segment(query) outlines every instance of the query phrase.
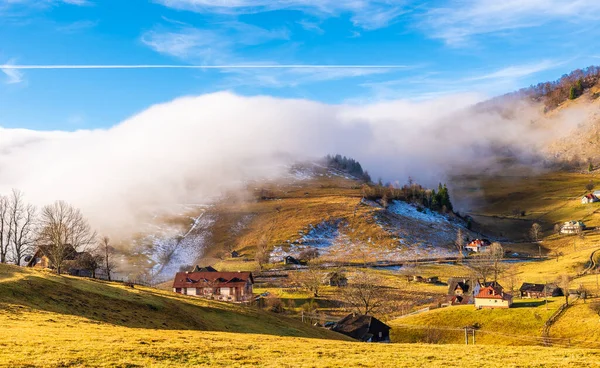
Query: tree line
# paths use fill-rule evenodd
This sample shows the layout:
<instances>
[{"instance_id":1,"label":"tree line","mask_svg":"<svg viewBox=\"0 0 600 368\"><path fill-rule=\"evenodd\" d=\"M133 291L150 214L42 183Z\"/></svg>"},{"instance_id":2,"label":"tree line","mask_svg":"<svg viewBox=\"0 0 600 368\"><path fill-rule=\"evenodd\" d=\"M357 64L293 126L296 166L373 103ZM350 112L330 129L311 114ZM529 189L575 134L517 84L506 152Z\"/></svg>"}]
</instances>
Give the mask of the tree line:
<instances>
[{"instance_id":1,"label":"tree line","mask_svg":"<svg viewBox=\"0 0 600 368\"><path fill-rule=\"evenodd\" d=\"M348 173L349 174L366 182L370 182L371 178L368 171L364 170L359 162L352 158L351 158L337 154L335 155L327 155L324 159L327 167L331 168Z\"/></svg>"},{"instance_id":2,"label":"tree line","mask_svg":"<svg viewBox=\"0 0 600 368\"><path fill-rule=\"evenodd\" d=\"M514 99L528 98L535 101L539 101L544 103L547 110L553 109L562 103L569 99L575 99L583 94L585 90L590 88L595 85L600 81L600 66L590 66L586 68L574 70L568 74L565 74L560 78L554 81L542 82L499 97L499 99L507 99L516 98Z\"/></svg>"},{"instance_id":3,"label":"tree line","mask_svg":"<svg viewBox=\"0 0 600 368\"><path fill-rule=\"evenodd\" d=\"M385 208L394 200L401 200L419 204L426 208L436 211L446 212L454 210L451 202L449 192L446 184L439 183L437 190L433 189L428 189L417 183L411 178L408 178L408 183L402 186L394 185L390 183L384 185L381 180L375 184L363 184L361 191L363 198L369 200L380 201Z\"/></svg>"},{"instance_id":4,"label":"tree line","mask_svg":"<svg viewBox=\"0 0 600 368\"><path fill-rule=\"evenodd\" d=\"M9 195L0 195L0 263L13 263L18 266L22 266L27 257L33 257L38 250L49 259L49 266L61 274L67 266L89 271L94 278L98 269L104 271L109 281L115 266L113 259L115 255L115 250L112 246L108 237L99 238L81 211L64 201L57 201L38 210L35 206L26 202L23 193L15 188Z\"/></svg>"}]
</instances>

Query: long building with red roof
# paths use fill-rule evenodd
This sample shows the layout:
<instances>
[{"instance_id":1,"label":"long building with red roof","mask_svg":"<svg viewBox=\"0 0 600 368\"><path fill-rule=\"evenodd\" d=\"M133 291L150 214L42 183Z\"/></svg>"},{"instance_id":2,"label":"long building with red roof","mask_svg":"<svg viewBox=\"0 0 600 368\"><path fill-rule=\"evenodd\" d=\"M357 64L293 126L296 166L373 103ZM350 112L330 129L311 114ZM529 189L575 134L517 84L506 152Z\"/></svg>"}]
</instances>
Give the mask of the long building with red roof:
<instances>
[{"instance_id":1,"label":"long building with red roof","mask_svg":"<svg viewBox=\"0 0 600 368\"><path fill-rule=\"evenodd\" d=\"M254 280L251 272L220 272L211 268L211 270L196 272L180 272L176 274L173 284L173 291L180 294L212 298L220 300L236 302L245 301L251 299L253 291L253 286Z\"/></svg>"}]
</instances>

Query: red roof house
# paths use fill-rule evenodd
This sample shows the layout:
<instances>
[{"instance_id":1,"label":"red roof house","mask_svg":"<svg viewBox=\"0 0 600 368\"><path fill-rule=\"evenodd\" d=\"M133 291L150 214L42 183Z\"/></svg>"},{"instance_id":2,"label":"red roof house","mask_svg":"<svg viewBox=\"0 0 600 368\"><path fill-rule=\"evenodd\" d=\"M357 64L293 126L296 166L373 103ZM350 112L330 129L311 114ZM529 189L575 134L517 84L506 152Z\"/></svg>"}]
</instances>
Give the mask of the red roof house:
<instances>
[{"instance_id":1,"label":"red roof house","mask_svg":"<svg viewBox=\"0 0 600 368\"><path fill-rule=\"evenodd\" d=\"M489 247L491 243L487 240L483 239L477 239L472 241L465 246L465 249L472 252L481 252L487 250L487 247Z\"/></svg>"},{"instance_id":2,"label":"red roof house","mask_svg":"<svg viewBox=\"0 0 600 368\"><path fill-rule=\"evenodd\" d=\"M206 272L180 272L176 274L173 284L173 291L181 294L212 298L220 300L237 302L249 300L252 296L254 279L251 272L227 272L210 271Z\"/></svg>"},{"instance_id":3,"label":"red roof house","mask_svg":"<svg viewBox=\"0 0 600 368\"><path fill-rule=\"evenodd\" d=\"M501 287L492 285L481 288L480 292L474 297L476 308L510 308L513 299L512 295L504 293Z\"/></svg>"}]
</instances>

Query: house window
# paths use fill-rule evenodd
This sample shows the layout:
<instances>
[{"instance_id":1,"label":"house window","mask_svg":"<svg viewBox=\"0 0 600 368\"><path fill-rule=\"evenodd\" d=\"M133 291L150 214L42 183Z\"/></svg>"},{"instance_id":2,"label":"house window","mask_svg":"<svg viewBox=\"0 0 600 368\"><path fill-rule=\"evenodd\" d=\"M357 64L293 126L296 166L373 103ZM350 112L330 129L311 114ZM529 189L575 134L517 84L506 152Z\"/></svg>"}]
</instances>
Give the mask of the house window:
<instances>
[{"instance_id":1,"label":"house window","mask_svg":"<svg viewBox=\"0 0 600 368\"><path fill-rule=\"evenodd\" d=\"M181 293L181 288L176 288L175 291L177 293Z\"/></svg>"}]
</instances>

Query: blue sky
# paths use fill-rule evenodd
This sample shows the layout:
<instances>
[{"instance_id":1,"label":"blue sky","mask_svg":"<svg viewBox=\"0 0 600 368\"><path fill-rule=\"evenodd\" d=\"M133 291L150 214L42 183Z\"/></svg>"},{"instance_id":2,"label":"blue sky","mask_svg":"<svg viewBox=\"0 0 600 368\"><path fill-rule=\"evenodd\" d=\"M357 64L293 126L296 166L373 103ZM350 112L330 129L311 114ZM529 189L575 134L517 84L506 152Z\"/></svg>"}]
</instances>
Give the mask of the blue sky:
<instances>
[{"instance_id":1,"label":"blue sky","mask_svg":"<svg viewBox=\"0 0 600 368\"><path fill-rule=\"evenodd\" d=\"M330 103L359 103L396 99L423 100L454 93L475 92L490 97L542 81L553 80L573 69L599 63L597 50L600 33L600 3L596 0L459 0L437 1L383 0L153 0L0 0L0 64L5 66L0 75L0 127L15 128L75 130L108 127L152 105L182 96L228 90L245 95L263 94L281 97L305 98ZM226 66L221 69L103 69L110 65L137 65ZM351 65L356 67L314 68L310 65ZM99 69L71 69L77 65L97 65ZM12 69L10 66L41 66L33 69ZM226 68L241 65L263 66L259 68ZM62 64L67 69L51 69Z\"/></svg>"}]
</instances>

